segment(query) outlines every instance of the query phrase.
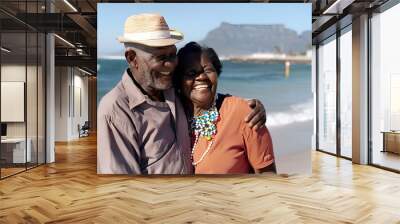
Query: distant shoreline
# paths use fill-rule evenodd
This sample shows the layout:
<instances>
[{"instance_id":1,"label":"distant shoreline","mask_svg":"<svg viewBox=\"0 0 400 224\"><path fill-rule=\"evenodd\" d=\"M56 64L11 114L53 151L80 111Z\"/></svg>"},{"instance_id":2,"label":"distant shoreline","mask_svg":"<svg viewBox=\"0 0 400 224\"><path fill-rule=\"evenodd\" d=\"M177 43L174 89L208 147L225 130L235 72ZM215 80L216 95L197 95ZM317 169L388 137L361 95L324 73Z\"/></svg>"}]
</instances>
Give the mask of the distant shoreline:
<instances>
[{"instance_id":1,"label":"distant shoreline","mask_svg":"<svg viewBox=\"0 0 400 224\"><path fill-rule=\"evenodd\" d=\"M285 64L286 61L282 60L264 59L224 59L220 61L226 61L234 63L248 63L265 64ZM311 64L311 60L288 60L290 64Z\"/></svg>"},{"instance_id":2,"label":"distant shoreline","mask_svg":"<svg viewBox=\"0 0 400 224\"><path fill-rule=\"evenodd\" d=\"M312 56L312 55L311 51L307 51L307 53L303 54L294 54L272 53L256 53L248 55L221 56L220 59L221 61L242 62L263 63L286 63L288 62L294 64L311 64Z\"/></svg>"},{"instance_id":3,"label":"distant shoreline","mask_svg":"<svg viewBox=\"0 0 400 224\"><path fill-rule=\"evenodd\" d=\"M284 63L288 62L292 64L311 64L311 53L307 52L307 54L299 54L291 55L287 54L265 53L257 53L249 55L226 56L221 56L220 59L222 61L228 61L236 63L243 63L247 62L254 63ZM125 60L125 56L109 55L99 56L97 60Z\"/></svg>"}]
</instances>

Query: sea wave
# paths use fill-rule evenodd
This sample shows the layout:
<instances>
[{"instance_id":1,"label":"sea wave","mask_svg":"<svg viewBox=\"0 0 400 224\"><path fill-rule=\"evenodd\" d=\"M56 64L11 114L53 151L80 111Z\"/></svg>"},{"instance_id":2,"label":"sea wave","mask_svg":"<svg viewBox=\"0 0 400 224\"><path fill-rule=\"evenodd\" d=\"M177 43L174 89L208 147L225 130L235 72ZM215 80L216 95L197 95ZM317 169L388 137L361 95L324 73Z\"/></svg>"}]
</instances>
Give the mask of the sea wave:
<instances>
[{"instance_id":1,"label":"sea wave","mask_svg":"<svg viewBox=\"0 0 400 224\"><path fill-rule=\"evenodd\" d=\"M269 115L267 111L267 120L266 125L269 127L277 127L287 125L298 122L304 122L313 120L314 115L314 111L313 100L309 100L304 103L298 104L291 106L289 110L283 112L271 113Z\"/></svg>"},{"instance_id":2,"label":"sea wave","mask_svg":"<svg viewBox=\"0 0 400 224\"><path fill-rule=\"evenodd\" d=\"M239 81L247 81L251 82L263 80L280 80L285 79L284 75L283 74L275 73L272 73L268 74L257 74L239 75L234 75L226 74L228 75L222 74L220 79L222 80Z\"/></svg>"},{"instance_id":3,"label":"sea wave","mask_svg":"<svg viewBox=\"0 0 400 224\"><path fill-rule=\"evenodd\" d=\"M121 55L102 55L98 56L98 59L102 59L113 60L125 60L125 56Z\"/></svg>"}]
</instances>

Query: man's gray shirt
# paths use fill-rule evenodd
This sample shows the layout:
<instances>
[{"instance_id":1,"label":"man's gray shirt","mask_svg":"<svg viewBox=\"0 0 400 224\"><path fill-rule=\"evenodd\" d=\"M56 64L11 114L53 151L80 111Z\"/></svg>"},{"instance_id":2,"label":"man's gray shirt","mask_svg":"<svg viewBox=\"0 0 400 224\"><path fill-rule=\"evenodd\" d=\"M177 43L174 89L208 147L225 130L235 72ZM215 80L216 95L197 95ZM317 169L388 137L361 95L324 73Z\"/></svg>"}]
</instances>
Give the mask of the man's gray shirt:
<instances>
[{"instance_id":1,"label":"man's gray shirt","mask_svg":"<svg viewBox=\"0 0 400 224\"><path fill-rule=\"evenodd\" d=\"M190 141L186 117L180 101L176 96L173 88L164 91L165 102L152 101L148 96L144 95L126 71L122 77L121 81L109 92L103 97L98 107L97 150L97 170L98 174L193 174L193 169L191 162Z\"/></svg>"}]
</instances>

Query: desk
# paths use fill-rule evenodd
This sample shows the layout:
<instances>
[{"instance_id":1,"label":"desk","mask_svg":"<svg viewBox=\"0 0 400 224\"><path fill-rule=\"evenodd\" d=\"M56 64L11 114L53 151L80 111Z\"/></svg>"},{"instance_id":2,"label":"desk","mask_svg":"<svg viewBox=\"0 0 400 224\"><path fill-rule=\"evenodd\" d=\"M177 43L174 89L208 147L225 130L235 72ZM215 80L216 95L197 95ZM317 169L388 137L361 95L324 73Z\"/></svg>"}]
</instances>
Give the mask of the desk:
<instances>
[{"instance_id":1,"label":"desk","mask_svg":"<svg viewBox=\"0 0 400 224\"><path fill-rule=\"evenodd\" d=\"M383 134L383 151L381 152L390 152L400 154L400 131L384 131Z\"/></svg>"},{"instance_id":2,"label":"desk","mask_svg":"<svg viewBox=\"0 0 400 224\"><path fill-rule=\"evenodd\" d=\"M25 142L25 138L7 138L5 139L1 139L1 159L4 159L6 163L20 163L31 162L31 146L32 142L30 138L28 138ZM25 150L25 145L26 141L28 143L26 149L26 153Z\"/></svg>"}]
</instances>

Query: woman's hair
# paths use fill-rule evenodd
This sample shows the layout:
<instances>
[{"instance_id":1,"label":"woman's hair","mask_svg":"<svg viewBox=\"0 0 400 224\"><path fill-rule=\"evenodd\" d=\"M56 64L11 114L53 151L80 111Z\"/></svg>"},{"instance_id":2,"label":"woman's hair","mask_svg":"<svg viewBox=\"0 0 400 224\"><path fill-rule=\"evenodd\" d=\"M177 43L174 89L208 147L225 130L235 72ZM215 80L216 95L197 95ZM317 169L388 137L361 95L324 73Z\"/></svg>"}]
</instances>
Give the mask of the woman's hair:
<instances>
[{"instance_id":1,"label":"woman's hair","mask_svg":"<svg viewBox=\"0 0 400 224\"><path fill-rule=\"evenodd\" d=\"M218 76L219 76L222 71L222 64L218 57L218 56L214 49L209 47L201 46L198 43L194 42L189 42L189 43L179 50L177 54L178 60L178 65L175 70L174 79L174 86L177 90L180 89L181 79L182 81L183 75L183 70L184 66L183 63L187 57L191 54L203 54L207 56L213 65L216 71Z\"/></svg>"}]
</instances>

